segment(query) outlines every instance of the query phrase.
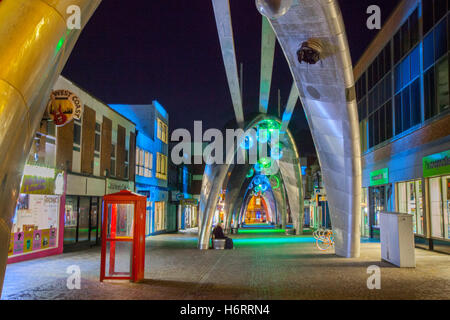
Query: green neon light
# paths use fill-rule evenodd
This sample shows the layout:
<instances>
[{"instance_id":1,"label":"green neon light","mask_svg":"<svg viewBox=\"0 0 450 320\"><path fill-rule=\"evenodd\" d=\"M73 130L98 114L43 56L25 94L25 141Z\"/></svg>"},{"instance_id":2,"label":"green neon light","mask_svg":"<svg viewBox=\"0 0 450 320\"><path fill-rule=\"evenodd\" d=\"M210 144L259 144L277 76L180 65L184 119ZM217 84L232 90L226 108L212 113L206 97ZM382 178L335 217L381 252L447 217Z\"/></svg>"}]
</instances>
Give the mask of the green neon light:
<instances>
[{"instance_id":1,"label":"green neon light","mask_svg":"<svg viewBox=\"0 0 450 320\"><path fill-rule=\"evenodd\" d=\"M302 237L291 236L289 237L273 237L261 238L239 239L233 239L233 242L237 245L257 245L261 244L264 245L270 244L293 243L314 243L316 240L312 237L306 237L302 236Z\"/></svg>"},{"instance_id":2,"label":"green neon light","mask_svg":"<svg viewBox=\"0 0 450 320\"><path fill-rule=\"evenodd\" d=\"M250 169L246 177L249 178L253 176L254 174L254 170L252 169Z\"/></svg>"},{"instance_id":3,"label":"green neon light","mask_svg":"<svg viewBox=\"0 0 450 320\"><path fill-rule=\"evenodd\" d=\"M272 181L273 177L276 181L276 185L271 187L273 188L271 189L278 189L280 186L280 178L279 180L278 176L273 175L271 176L270 177L270 181Z\"/></svg>"},{"instance_id":4,"label":"green neon light","mask_svg":"<svg viewBox=\"0 0 450 320\"><path fill-rule=\"evenodd\" d=\"M287 230L283 229L239 229L238 232L238 234L253 234L270 233L283 233Z\"/></svg>"}]
</instances>

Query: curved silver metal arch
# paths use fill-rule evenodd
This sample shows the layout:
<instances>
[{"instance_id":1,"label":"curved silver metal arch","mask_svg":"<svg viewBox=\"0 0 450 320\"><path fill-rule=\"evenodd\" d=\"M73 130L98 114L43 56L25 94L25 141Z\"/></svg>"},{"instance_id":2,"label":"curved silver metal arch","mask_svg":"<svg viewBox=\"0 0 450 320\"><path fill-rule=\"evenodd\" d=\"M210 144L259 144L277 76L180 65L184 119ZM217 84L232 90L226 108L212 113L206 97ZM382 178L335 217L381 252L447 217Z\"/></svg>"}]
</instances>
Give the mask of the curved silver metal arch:
<instances>
[{"instance_id":1,"label":"curved silver metal arch","mask_svg":"<svg viewBox=\"0 0 450 320\"><path fill-rule=\"evenodd\" d=\"M361 158L357 108L351 59L344 24L337 0L297 0L283 17L270 21L288 62L299 93L317 151L327 194L335 240L335 253L340 256L349 257L358 257L360 253L360 215L361 179ZM311 38L319 39L323 47L321 61L315 65L299 64L296 53L302 43Z\"/></svg>"},{"instance_id":2,"label":"curved silver metal arch","mask_svg":"<svg viewBox=\"0 0 450 320\"><path fill-rule=\"evenodd\" d=\"M231 159L226 159L226 164L212 164L205 167L200 198L199 209L199 231L198 248L204 250L208 249L211 231L213 216L219 200L219 194L223 186L230 168ZM303 206L303 189L300 162L296 145L294 140L289 130L286 133L280 136L280 142L287 146L286 151L283 156L282 160L277 161L280 167L280 171L283 176L283 181L290 184L287 198L289 202L295 230L297 234L302 233L303 217L304 213ZM245 131L254 127L263 120L270 119L276 121L281 125L281 120L266 114L259 114L252 118L245 127ZM231 152L226 152L227 155L234 156L236 149ZM289 178L284 175L286 174L290 175Z\"/></svg>"}]
</instances>

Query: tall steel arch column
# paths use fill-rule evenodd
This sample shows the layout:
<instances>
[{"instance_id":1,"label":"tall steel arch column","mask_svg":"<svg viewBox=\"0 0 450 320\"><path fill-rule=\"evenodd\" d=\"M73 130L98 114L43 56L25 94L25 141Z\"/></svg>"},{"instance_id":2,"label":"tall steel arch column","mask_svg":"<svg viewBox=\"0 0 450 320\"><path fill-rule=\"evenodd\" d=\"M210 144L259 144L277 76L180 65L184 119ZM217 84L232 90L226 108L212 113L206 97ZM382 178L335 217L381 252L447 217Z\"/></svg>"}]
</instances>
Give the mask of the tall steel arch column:
<instances>
[{"instance_id":1,"label":"tall steel arch column","mask_svg":"<svg viewBox=\"0 0 450 320\"><path fill-rule=\"evenodd\" d=\"M328 199L335 240L335 250L337 255L347 257L358 257L360 253L360 225L361 161L359 127L352 66L344 24L337 0L297 0L285 15L270 21L289 64L305 111L319 158ZM314 65L299 64L296 53L302 43L311 38L319 39L323 47L321 61Z\"/></svg>"},{"instance_id":2,"label":"tall steel arch column","mask_svg":"<svg viewBox=\"0 0 450 320\"><path fill-rule=\"evenodd\" d=\"M0 294L2 287L6 266L12 217L19 192L21 178L26 159L29 153L33 137L40 123L49 95L54 83L62 70L82 30L67 30L66 20L69 15L65 12L70 5L77 5L81 10L81 22L83 28L102 0L2 0L0 4L0 153L2 158L0 163Z\"/></svg>"}]
</instances>

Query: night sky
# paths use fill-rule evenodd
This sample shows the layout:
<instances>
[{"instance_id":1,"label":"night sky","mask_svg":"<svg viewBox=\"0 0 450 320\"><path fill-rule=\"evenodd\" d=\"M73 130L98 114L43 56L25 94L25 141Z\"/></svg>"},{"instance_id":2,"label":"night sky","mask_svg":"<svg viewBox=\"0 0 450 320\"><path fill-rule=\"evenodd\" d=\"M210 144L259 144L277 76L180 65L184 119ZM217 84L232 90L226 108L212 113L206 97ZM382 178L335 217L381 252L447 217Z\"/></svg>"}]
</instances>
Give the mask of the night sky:
<instances>
[{"instance_id":1,"label":"night sky","mask_svg":"<svg viewBox=\"0 0 450 320\"><path fill-rule=\"evenodd\" d=\"M146 104L156 99L167 109L170 119L170 131L176 128L193 128L193 120L203 120L204 128L222 128L234 115L219 43L211 0L135 0L126 2L117 0L104 0L83 32L63 72L65 76L106 103ZM255 6L254 0L230 0L238 65L244 63L244 113L258 111L260 69L261 17ZM345 21L353 61L355 64L377 32L366 29L366 10L369 5L375 4L381 7L383 24L400 0L339 0ZM286 104L292 82L290 71L278 43L275 54L273 79L269 112L275 114L277 110L278 90L281 89L281 107ZM307 129L305 116L298 102L290 127L294 132Z\"/></svg>"}]
</instances>

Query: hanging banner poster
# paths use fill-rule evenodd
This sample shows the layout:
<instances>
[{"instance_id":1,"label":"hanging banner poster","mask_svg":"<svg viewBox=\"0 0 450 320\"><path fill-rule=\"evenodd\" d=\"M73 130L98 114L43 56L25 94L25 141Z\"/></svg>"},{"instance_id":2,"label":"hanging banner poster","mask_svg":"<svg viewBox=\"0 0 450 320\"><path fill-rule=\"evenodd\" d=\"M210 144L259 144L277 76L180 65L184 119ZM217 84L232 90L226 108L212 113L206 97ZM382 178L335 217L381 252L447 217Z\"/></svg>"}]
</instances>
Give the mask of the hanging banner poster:
<instances>
[{"instance_id":1,"label":"hanging banner poster","mask_svg":"<svg viewBox=\"0 0 450 320\"><path fill-rule=\"evenodd\" d=\"M41 248L42 230L35 230L33 236L33 250L37 250L41 249Z\"/></svg>"},{"instance_id":2,"label":"hanging banner poster","mask_svg":"<svg viewBox=\"0 0 450 320\"><path fill-rule=\"evenodd\" d=\"M13 254L14 248L14 234L12 233L10 237L9 247L8 252L8 256L11 256Z\"/></svg>"},{"instance_id":3,"label":"hanging banner poster","mask_svg":"<svg viewBox=\"0 0 450 320\"><path fill-rule=\"evenodd\" d=\"M56 228L52 228L50 229L49 242L49 246L52 247L56 247Z\"/></svg>"},{"instance_id":4,"label":"hanging banner poster","mask_svg":"<svg viewBox=\"0 0 450 320\"><path fill-rule=\"evenodd\" d=\"M24 238L23 251L24 253L29 252L31 252L33 248L32 243L33 245L33 238L34 232L32 231L27 231L29 232L24 232Z\"/></svg>"},{"instance_id":5,"label":"hanging banner poster","mask_svg":"<svg viewBox=\"0 0 450 320\"><path fill-rule=\"evenodd\" d=\"M50 229L43 229L41 233L41 248L44 249L48 248L49 247L49 243Z\"/></svg>"},{"instance_id":6,"label":"hanging banner poster","mask_svg":"<svg viewBox=\"0 0 450 320\"><path fill-rule=\"evenodd\" d=\"M13 254L19 254L23 253L24 241L24 232L16 232L14 235L14 245Z\"/></svg>"}]
</instances>

